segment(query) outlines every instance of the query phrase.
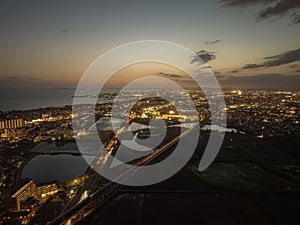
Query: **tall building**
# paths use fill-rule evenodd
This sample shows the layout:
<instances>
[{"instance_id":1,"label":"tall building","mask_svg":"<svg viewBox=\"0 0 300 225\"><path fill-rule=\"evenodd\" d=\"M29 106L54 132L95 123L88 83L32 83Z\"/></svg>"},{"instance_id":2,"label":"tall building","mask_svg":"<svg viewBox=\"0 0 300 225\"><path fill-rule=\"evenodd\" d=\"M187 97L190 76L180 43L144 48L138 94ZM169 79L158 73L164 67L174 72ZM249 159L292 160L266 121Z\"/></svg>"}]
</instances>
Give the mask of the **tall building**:
<instances>
[{"instance_id":1,"label":"tall building","mask_svg":"<svg viewBox=\"0 0 300 225\"><path fill-rule=\"evenodd\" d=\"M20 118L16 118L18 119L12 119L1 121L0 122L0 129L12 129L24 127L25 125L24 119Z\"/></svg>"},{"instance_id":2,"label":"tall building","mask_svg":"<svg viewBox=\"0 0 300 225\"><path fill-rule=\"evenodd\" d=\"M37 200L40 200L54 194L59 190L57 184L58 183L54 183L38 186L33 181L29 179L25 179L20 183L13 189L7 193L7 194L4 198L3 205L10 211L17 212L27 210L32 206L27 202L33 202L31 201L27 201L32 197Z\"/></svg>"},{"instance_id":3,"label":"tall building","mask_svg":"<svg viewBox=\"0 0 300 225\"><path fill-rule=\"evenodd\" d=\"M8 193L5 197L3 202L5 207L9 209L11 211L22 211L21 202L26 200L28 197L35 196L36 194L36 189L37 189L36 185L33 181L29 179L26 179L20 183L14 188L10 191Z\"/></svg>"}]
</instances>

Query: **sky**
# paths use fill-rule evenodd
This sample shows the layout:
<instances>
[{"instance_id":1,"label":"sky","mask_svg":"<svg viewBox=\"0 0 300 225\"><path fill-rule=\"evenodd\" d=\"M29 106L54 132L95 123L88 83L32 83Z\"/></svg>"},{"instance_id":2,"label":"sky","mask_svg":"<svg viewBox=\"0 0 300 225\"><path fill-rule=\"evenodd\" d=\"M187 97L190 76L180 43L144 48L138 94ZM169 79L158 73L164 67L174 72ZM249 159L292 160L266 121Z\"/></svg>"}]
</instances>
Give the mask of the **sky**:
<instances>
[{"instance_id":1,"label":"sky","mask_svg":"<svg viewBox=\"0 0 300 225\"><path fill-rule=\"evenodd\" d=\"M294 0L239 0L175 1L141 1L66 0L62 1L28 0L0 0L0 88L19 87L35 88L46 87L75 87L87 67L98 57L118 45L139 40L163 40L173 42L186 47L197 53L209 65L224 87L234 88L255 86L259 82L263 82L262 87L282 87L294 89L298 88L300 81L300 1ZM132 74L123 73L123 81L134 74L137 78L140 72L131 71ZM171 71L157 71L157 67L154 72L163 75Z\"/></svg>"}]
</instances>

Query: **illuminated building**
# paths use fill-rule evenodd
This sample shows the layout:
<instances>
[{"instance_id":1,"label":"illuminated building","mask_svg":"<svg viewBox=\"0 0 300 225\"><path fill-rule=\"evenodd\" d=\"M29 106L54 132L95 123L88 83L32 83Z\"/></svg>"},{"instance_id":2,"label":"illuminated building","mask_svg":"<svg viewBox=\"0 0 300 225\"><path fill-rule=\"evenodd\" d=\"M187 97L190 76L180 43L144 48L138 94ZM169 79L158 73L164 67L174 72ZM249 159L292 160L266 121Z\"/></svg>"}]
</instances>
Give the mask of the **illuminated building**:
<instances>
[{"instance_id":1,"label":"illuminated building","mask_svg":"<svg viewBox=\"0 0 300 225\"><path fill-rule=\"evenodd\" d=\"M27 224L29 223L31 218L34 217L34 212L28 211L24 211L20 212L6 212L2 214L1 215L0 221L6 224Z\"/></svg>"},{"instance_id":2,"label":"illuminated building","mask_svg":"<svg viewBox=\"0 0 300 225\"><path fill-rule=\"evenodd\" d=\"M0 121L0 129L11 129L20 128L25 126L25 123L23 119L19 118L17 119L12 119L8 120Z\"/></svg>"},{"instance_id":3,"label":"illuminated building","mask_svg":"<svg viewBox=\"0 0 300 225\"><path fill-rule=\"evenodd\" d=\"M183 116L182 115L170 114L164 114L160 117L163 119L168 120L176 120L180 122L184 121L183 120Z\"/></svg>"},{"instance_id":4,"label":"illuminated building","mask_svg":"<svg viewBox=\"0 0 300 225\"><path fill-rule=\"evenodd\" d=\"M50 196L58 192L58 187L56 183L50 183L52 184L41 185L43 186L38 186L36 191L35 196L37 199L46 198L44 197Z\"/></svg>"},{"instance_id":5,"label":"illuminated building","mask_svg":"<svg viewBox=\"0 0 300 225\"><path fill-rule=\"evenodd\" d=\"M31 180L30 179L26 179L18 185L8 193L8 195L4 197L4 206L10 211L18 211L16 212L27 210L31 208L33 208L34 202L29 200L33 198L40 201L41 200L50 196L58 192L58 187L56 183L46 184L47 185L38 186Z\"/></svg>"},{"instance_id":6,"label":"illuminated building","mask_svg":"<svg viewBox=\"0 0 300 225\"><path fill-rule=\"evenodd\" d=\"M8 193L8 196L5 196L4 201L4 206L8 208L10 212L11 211L22 211L25 209L22 209L21 204L21 202L26 200L28 197L35 196L36 190L37 189L36 185L32 180L26 179L18 185Z\"/></svg>"}]
</instances>

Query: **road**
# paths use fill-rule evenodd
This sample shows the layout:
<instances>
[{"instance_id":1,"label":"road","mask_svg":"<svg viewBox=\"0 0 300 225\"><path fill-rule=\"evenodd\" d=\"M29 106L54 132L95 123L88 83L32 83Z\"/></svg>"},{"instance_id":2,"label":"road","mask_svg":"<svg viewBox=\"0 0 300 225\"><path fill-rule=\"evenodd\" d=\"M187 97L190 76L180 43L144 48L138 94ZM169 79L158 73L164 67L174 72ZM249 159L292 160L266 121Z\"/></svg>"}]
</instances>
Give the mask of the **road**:
<instances>
[{"instance_id":1,"label":"road","mask_svg":"<svg viewBox=\"0 0 300 225\"><path fill-rule=\"evenodd\" d=\"M158 149L156 149L154 153L146 157L141 160L135 164L139 167L133 167L129 169L119 176L114 182L110 182L104 186L87 198L75 205L70 208L63 213L52 221L47 224L50 225L61 225L65 224L69 221L78 221L84 218L89 215L98 207L103 204L109 199L113 197L116 193L122 186L117 183L118 179L124 179L124 176L127 176L126 179L131 179L127 175L133 172L136 173L144 167L141 167L155 161L159 157L165 153L181 139L189 134L197 127L200 125L196 125L196 126L189 129ZM200 127L206 124L210 120L207 118L201 122Z\"/></svg>"}]
</instances>

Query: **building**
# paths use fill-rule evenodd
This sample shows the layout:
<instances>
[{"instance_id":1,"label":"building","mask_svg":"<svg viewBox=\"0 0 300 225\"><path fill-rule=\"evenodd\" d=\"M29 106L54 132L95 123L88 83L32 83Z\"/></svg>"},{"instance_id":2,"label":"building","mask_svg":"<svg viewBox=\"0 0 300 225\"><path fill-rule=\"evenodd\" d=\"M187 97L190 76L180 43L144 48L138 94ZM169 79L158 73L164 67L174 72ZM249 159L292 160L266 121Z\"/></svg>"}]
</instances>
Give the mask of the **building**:
<instances>
[{"instance_id":1,"label":"building","mask_svg":"<svg viewBox=\"0 0 300 225\"><path fill-rule=\"evenodd\" d=\"M1 121L0 122L0 129L13 129L20 128L25 126L25 123L23 119L22 118L18 118L16 119L12 119Z\"/></svg>"},{"instance_id":2,"label":"building","mask_svg":"<svg viewBox=\"0 0 300 225\"><path fill-rule=\"evenodd\" d=\"M5 207L11 211L22 211L21 202L26 200L29 197L35 196L36 190L37 189L36 185L33 181L29 179L25 179L11 190L10 190L4 198L4 200L3 202Z\"/></svg>"},{"instance_id":3,"label":"building","mask_svg":"<svg viewBox=\"0 0 300 225\"><path fill-rule=\"evenodd\" d=\"M47 184L40 186L37 187L35 195L36 199L40 199L51 196L52 195L58 192L59 191L57 183L49 183L51 184Z\"/></svg>"},{"instance_id":4,"label":"building","mask_svg":"<svg viewBox=\"0 0 300 225\"><path fill-rule=\"evenodd\" d=\"M164 114L160 117L165 120L169 121L173 120L171 121L182 122L184 120L184 116L176 114Z\"/></svg>"},{"instance_id":5,"label":"building","mask_svg":"<svg viewBox=\"0 0 300 225\"><path fill-rule=\"evenodd\" d=\"M32 201L32 197L33 198L39 201L49 197L50 196L58 192L59 191L57 183L45 184L46 185L37 186L33 181L29 179L25 179L15 187L15 188L8 192L6 196L4 197L3 204L5 208L12 212L16 212L25 211L31 208L34 208L34 206L36 202Z\"/></svg>"},{"instance_id":6,"label":"building","mask_svg":"<svg viewBox=\"0 0 300 225\"><path fill-rule=\"evenodd\" d=\"M4 213L0 215L0 224L27 224L29 223L31 218L34 217L34 212L30 211L22 211L20 212L4 212Z\"/></svg>"}]
</instances>

